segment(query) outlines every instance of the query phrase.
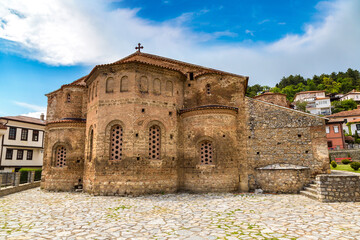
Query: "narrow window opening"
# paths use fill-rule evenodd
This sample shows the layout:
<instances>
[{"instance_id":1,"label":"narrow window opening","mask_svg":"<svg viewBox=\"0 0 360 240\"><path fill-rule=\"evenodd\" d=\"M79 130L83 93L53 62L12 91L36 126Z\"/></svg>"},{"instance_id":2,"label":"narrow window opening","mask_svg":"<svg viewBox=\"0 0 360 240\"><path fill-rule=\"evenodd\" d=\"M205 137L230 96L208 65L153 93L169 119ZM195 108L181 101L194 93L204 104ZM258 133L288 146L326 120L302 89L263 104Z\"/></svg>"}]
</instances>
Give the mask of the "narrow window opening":
<instances>
[{"instance_id":1,"label":"narrow window opening","mask_svg":"<svg viewBox=\"0 0 360 240\"><path fill-rule=\"evenodd\" d=\"M308 150L304 152L306 153L306 154L310 152Z\"/></svg>"},{"instance_id":2,"label":"narrow window opening","mask_svg":"<svg viewBox=\"0 0 360 240\"><path fill-rule=\"evenodd\" d=\"M257 155L261 154L259 153L261 152L257 152Z\"/></svg>"},{"instance_id":3,"label":"narrow window opening","mask_svg":"<svg viewBox=\"0 0 360 240\"><path fill-rule=\"evenodd\" d=\"M206 91L207 95L210 95L211 93L211 88L210 84L207 84L206 87Z\"/></svg>"},{"instance_id":4,"label":"narrow window opening","mask_svg":"<svg viewBox=\"0 0 360 240\"><path fill-rule=\"evenodd\" d=\"M149 128L149 159L160 159L160 155L161 143L160 138L161 140L161 131L159 126L155 125Z\"/></svg>"},{"instance_id":5,"label":"narrow window opening","mask_svg":"<svg viewBox=\"0 0 360 240\"><path fill-rule=\"evenodd\" d=\"M172 116L172 112L170 110L169 115L170 116Z\"/></svg>"},{"instance_id":6,"label":"narrow window opening","mask_svg":"<svg viewBox=\"0 0 360 240\"><path fill-rule=\"evenodd\" d=\"M227 135L223 135L223 138L227 137L225 136Z\"/></svg>"},{"instance_id":7,"label":"narrow window opening","mask_svg":"<svg viewBox=\"0 0 360 240\"><path fill-rule=\"evenodd\" d=\"M300 139L302 135L300 134L298 134L298 136Z\"/></svg>"},{"instance_id":8,"label":"narrow window opening","mask_svg":"<svg viewBox=\"0 0 360 240\"><path fill-rule=\"evenodd\" d=\"M200 158L201 164L203 164L208 165L213 163L213 149L212 142L208 141L203 141L200 145Z\"/></svg>"},{"instance_id":9,"label":"narrow window opening","mask_svg":"<svg viewBox=\"0 0 360 240\"><path fill-rule=\"evenodd\" d=\"M62 167L66 166L66 148L64 146L60 146L58 147L57 148L55 153L56 155L56 167Z\"/></svg>"},{"instance_id":10,"label":"narrow window opening","mask_svg":"<svg viewBox=\"0 0 360 240\"><path fill-rule=\"evenodd\" d=\"M110 152L110 160L121 160L122 158L123 140L123 130L121 126L120 125L116 125L114 126L113 126L110 132L110 139L111 137L110 147L111 151Z\"/></svg>"},{"instance_id":11,"label":"narrow window opening","mask_svg":"<svg viewBox=\"0 0 360 240\"><path fill-rule=\"evenodd\" d=\"M135 135L136 138L139 136L137 132Z\"/></svg>"},{"instance_id":12,"label":"narrow window opening","mask_svg":"<svg viewBox=\"0 0 360 240\"><path fill-rule=\"evenodd\" d=\"M138 160L140 160L140 157L135 158Z\"/></svg>"},{"instance_id":13,"label":"narrow window opening","mask_svg":"<svg viewBox=\"0 0 360 240\"><path fill-rule=\"evenodd\" d=\"M194 80L194 76L193 72L190 72L189 75L189 80L192 80L190 81Z\"/></svg>"},{"instance_id":14,"label":"narrow window opening","mask_svg":"<svg viewBox=\"0 0 360 240\"><path fill-rule=\"evenodd\" d=\"M67 95L67 101L68 103L71 102L71 96L69 92Z\"/></svg>"},{"instance_id":15,"label":"narrow window opening","mask_svg":"<svg viewBox=\"0 0 360 240\"><path fill-rule=\"evenodd\" d=\"M173 139L173 134L170 134L170 139Z\"/></svg>"},{"instance_id":16,"label":"narrow window opening","mask_svg":"<svg viewBox=\"0 0 360 240\"><path fill-rule=\"evenodd\" d=\"M189 82L188 87L191 87L191 84Z\"/></svg>"},{"instance_id":17,"label":"narrow window opening","mask_svg":"<svg viewBox=\"0 0 360 240\"><path fill-rule=\"evenodd\" d=\"M141 110L142 113L145 113L145 109L143 107Z\"/></svg>"}]
</instances>

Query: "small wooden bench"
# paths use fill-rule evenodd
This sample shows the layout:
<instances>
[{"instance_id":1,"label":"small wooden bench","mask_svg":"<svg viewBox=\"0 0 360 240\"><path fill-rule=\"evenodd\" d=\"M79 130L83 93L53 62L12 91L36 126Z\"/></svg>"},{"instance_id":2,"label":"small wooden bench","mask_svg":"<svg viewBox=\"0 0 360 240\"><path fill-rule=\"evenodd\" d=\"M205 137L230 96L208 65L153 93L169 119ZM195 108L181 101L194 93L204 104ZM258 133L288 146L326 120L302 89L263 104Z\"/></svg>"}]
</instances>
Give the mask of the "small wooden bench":
<instances>
[{"instance_id":1,"label":"small wooden bench","mask_svg":"<svg viewBox=\"0 0 360 240\"><path fill-rule=\"evenodd\" d=\"M335 160L337 163L341 163L343 162L341 161L346 159L351 161L352 163L351 159L353 158L349 157L347 158L335 158Z\"/></svg>"}]
</instances>

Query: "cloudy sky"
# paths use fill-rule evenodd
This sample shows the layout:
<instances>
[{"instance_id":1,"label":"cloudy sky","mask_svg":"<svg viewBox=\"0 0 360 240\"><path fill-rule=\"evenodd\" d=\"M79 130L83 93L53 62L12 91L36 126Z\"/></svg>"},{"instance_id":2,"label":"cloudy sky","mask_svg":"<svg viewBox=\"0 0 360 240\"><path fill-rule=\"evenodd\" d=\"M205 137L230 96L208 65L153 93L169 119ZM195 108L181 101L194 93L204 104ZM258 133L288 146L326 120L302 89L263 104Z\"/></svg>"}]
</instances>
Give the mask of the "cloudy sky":
<instances>
[{"instance_id":1,"label":"cloudy sky","mask_svg":"<svg viewBox=\"0 0 360 240\"><path fill-rule=\"evenodd\" d=\"M46 109L46 99L45 94L90 72L94 65L116 61L134 52L136 44L140 41L144 46L144 52L163 56L243 75L250 76L250 85L259 84L273 86L284 76L298 73L308 78L316 74L345 71L350 67L359 70L360 54L360 0L330 0L326 1L306 0L237 0L114 0L0 0L0 116L25 114L37 116Z\"/></svg>"}]
</instances>

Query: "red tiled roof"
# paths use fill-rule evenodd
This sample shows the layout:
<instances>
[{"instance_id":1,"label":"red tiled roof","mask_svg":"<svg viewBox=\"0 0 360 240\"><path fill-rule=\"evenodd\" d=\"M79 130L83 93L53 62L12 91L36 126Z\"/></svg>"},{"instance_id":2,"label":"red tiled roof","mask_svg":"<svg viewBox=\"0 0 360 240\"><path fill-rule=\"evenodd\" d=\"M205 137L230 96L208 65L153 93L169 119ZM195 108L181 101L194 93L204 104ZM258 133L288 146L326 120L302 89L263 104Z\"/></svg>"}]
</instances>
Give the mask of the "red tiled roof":
<instances>
[{"instance_id":1,"label":"red tiled roof","mask_svg":"<svg viewBox=\"0 0 360 240\"><path fill-rule=\"evenodd\" d=\"M0 119L3 119L16 121L29 123L41 125L45 125L45 121L44 121L40 119L31 117L23 116L7 116L5 117L1 117Z\"/></svg>"},{"instance_id":2,"label":"red tiled roof","mask_svg":"<svg viewBox=\"0 0 360 240\"><path fill-rule=\"evenodd\" d=\"M359 118L357 119L356 119L348 121L348 123L353 123L360 122L360 118Z\"/></svg>"},{"instance_id":3,"label":"red tiled roof","mask_svg":"<svg viewBox=\"0 0 360 240\"><path fill-rule=\"evenodd\" d=\"M359 116L360 118L360 109L353 109L355 110L344 111L330 115L330 116L327 117L329 118L342 117L355 116Z\"/></svg>"}]
</instances>

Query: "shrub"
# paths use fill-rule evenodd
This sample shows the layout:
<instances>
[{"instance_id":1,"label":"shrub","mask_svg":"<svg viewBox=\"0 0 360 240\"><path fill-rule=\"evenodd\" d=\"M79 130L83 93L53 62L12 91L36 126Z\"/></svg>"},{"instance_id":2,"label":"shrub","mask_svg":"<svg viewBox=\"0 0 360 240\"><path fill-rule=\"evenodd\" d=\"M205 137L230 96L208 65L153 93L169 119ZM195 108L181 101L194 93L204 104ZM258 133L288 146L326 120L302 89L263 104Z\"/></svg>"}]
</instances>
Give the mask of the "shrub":
<instances>
[{"instance_id":1,"label":"shrub","mask_svg":"<svg viewBox=\"0 0 360 240\"><path fill-rule=\"evenodd\" d=\"M346 165L350 163L351 163L351 161L347 159L343 159L341 162Z\"/></svg>"},{"instance_id":2,"label":"shrub","mask_svg":"<svg viewBox=\"0 0 360 240\"><path fill-rule=\"evenodd\" d=\"M350 165L350 167L356 171L360 168L360 163L358 162L352 162Z\"/></svg>"},{"instance_id":3,"label":"shrub","mask_svg":"<svg viewBox=\"0 0 360 240\"><path fill-rule=\"evenodd\" d=\"M331 164L332 167L335 168L337 167L337 163L334 161L332 161Z\"/></svg>"},{"instance_id":4,"label":"shrub","mask_svg":"<svg viewBox=\"0 0 360 240\"><path fill-rule=\"evenodd\" d=\"M26 168L22 168L19 170L20 174L20 182L23 183L27 182L28 180L28 172L35 171L35 176L34 180L37 181L41 180L41 177L42 169L36 169Z\"/></svg>"}]
</instances>

